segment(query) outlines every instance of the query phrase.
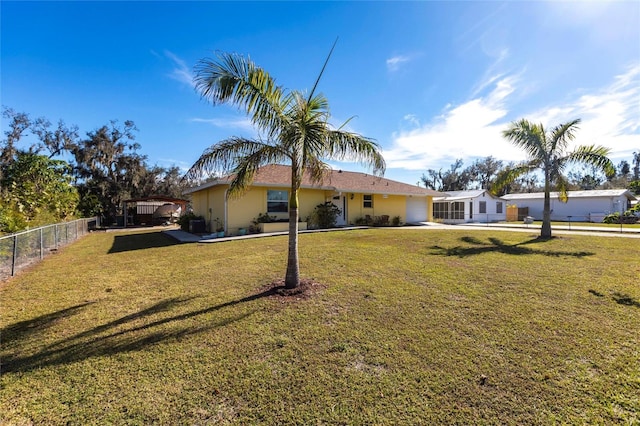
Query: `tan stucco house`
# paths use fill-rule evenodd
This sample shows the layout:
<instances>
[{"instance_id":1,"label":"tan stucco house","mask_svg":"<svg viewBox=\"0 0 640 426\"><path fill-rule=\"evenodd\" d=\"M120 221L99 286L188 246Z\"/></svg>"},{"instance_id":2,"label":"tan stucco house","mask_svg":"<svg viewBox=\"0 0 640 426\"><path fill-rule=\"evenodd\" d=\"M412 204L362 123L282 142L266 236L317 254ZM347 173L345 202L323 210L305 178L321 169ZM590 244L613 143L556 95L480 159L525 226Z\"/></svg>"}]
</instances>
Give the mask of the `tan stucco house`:
<instances>
[{"instance_id":1,"label":"tan stucco house","mask_svg":"<svg viewBox=\"0 0 640 426\"><path fill-rule=\"evenodd\" d=\"M347 226L355 223L358 218L382 216L394 217L399 215L403 223L414 223L431 221L433 217L433 197L444 195L436 191L379 177L365 173L331 170L321 184L313 184L307 176L304 177L299 194L299 217L304 221L313 211L317 205L330 201L341 210L337 226ZM215 229L218 223L222 224L227 235L235 235L240 228L248 228L259 214L268 214L282 220L288 219L288 200L290 188L290 167L282 165L268 165L259 169L249 190L240 198L227 198L227 192L231 178L222 178L190 189L184 192L191 195L193 212L204 217L208 230Z\"/></svg>"}]
</instances>

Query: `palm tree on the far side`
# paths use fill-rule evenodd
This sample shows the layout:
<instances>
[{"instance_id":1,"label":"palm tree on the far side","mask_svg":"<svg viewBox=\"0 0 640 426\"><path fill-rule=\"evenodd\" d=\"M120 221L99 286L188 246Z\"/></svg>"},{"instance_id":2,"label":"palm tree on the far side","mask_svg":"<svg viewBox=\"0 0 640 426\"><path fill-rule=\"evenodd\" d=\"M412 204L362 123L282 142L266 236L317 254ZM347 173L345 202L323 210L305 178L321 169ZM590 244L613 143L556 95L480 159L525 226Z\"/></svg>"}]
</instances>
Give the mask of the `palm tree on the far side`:
<instances>
[{"instance_id":1,"label":"palm tree on the far side","mask_svg":"<svg viewBox=\"0 0 640 426\"><path fill-rule=\"evenodd\" d=\"M314 93L330 57L330 53L310 93L306 96L303 92L285 90L263 69L257 66L249 59L237 54L219 53L215 59L203 58L196 64L195 71L196 88L204 98L215 104L232 104L245 111L260 134L259 138L232 137L221 141L207 148L186 174L187 179L200 177L205 173L215 172L232 176L228 196L235 197L241 196L253 182L255 174L261 166L272 164L285 164L291 166L291 184L289 198L289 232L288 257L285 281L285 288L297 288L300 284L298 249L298 193L305 172L315 183L321 182L330 166L322 159L352 160L372 168L374 174L383 175L385 168L385 163L377 143L371 139L339 128L333 128L328 122L330 117L328 101L323 95Z\"/></svg>"},{"instance_id":2,"label":"palm tree on the far side","mask_svg":"<svg viewBox=\"0 0 640 426\"><path fill-rule=\"evenodd\" d=\"M563 202L568 202L567 190L568 180L563 174L571 163L579 163L593 166L602 171L608 176L615 172L614 166L607 156L610 150L604 146L586 145L577 146L569 152L569 144L574 138L580 119L576 119L566 123L560 124L548 131L540 124L535 124L525 119L513 123L503 132L503 136L516 146L523 149L526 153L528 158L525 162L512 168L497 181L494 191L499 191L501 187L511 182L530 171L540 169L544 177L544 194L543 221L540 238L551 238L550 207L550 193L552 189L558 190L558 199Z\"/></svg>"}]
</instances>

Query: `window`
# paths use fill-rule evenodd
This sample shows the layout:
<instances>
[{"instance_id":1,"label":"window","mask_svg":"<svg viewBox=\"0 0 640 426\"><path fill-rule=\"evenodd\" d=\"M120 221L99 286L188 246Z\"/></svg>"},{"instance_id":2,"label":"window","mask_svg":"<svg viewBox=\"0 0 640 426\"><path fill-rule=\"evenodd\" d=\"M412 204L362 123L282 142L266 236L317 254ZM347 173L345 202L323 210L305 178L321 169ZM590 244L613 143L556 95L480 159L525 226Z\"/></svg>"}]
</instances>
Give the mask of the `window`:
<instances>
[{"instance_id":1,"label":"window","mask_svg":"<svg viewBox=\"0 0 640 426\"><path fill-rule=\"evenodd\" d=\"M284 213L288 212L288 192L279 190L267 190L267 213Z\"/></svg>"},{"instance_id":2,"label":"window","mask_svg":"<svg viewBox=\"0 0 640 426\"><path fill-rule=\"evenodd\" d=\"M501 202L496 202L496 213L498 214L502 214L503 212L503 203Z\"/></svg>"},{"instance_id":3,"label":"window","mask_svg":"<svg viewBox=\"0 0 640 426\"><path fill-rule=\"evenodd\" d=\"M451 215L451 219L464 219L464 202L453 202L451 208L452 206Z\"/></svg>"},{"instance_id":4,"label":"window","mask_svg":"<svg viewBox=\"0 0 640 426\"><path fill-rule=\"evenodd\" d=\"M486 201L479 201L479 213L483 213L486 214Z\"/></svg>"},{"instance_id":5,"label":"window","mask_svg":"<svg viewBox=\"0 0 640 426\"><path fill-rule=\"evenodd\" d=\"M364 194L363 197L363 208L373 208L373 196L370 194Z\"/></svg>"},{"instance_id":6,"label":"window","mask_svg":"<svg viewBox=\"0 0 640 426\"><path fill-rule=\"evenodd\" d=\"M447 219L448 217L448 208L449 204L446 202L434 202L433 205L433 215L434 219Z\"/></svg>"}]
</instances>

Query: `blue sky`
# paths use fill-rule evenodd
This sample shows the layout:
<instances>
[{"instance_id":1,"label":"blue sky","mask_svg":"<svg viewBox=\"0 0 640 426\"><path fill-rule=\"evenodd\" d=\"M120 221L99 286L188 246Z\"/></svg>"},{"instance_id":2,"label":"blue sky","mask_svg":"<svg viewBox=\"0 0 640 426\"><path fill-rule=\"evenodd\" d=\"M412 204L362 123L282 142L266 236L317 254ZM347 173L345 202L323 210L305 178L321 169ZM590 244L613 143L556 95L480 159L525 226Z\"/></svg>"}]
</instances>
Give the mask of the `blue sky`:
<instances>
[{"instance_id":1,"label":"blue sky","mask_svg":"<svg viewBox=\"0 0 640 426\"><path fill-rule=\"evenodd\" d=\"M499 136L511 121L526 118L550 126L576 118L583 119L576 143L604 145L611 148L613 161L630 160L632 152L640 150L640 2L261 2L1 2L1 104L31 115L78 125L83 134L114 120L133 120L139 129L137 139L150 164L188 168L209 145L230 136L254 136L245 116L232 107L208 105L194 90L190 77L197 60L214 55L216 50L245 54L270 72L284 88L310 90L336 37L339 41L318 89L329 99L334 124L338 125L355 115L348 128L378 141L388 164L386 177L414 184L428 168L446 168L458 157L468 165L475 159L491 155L505 161L523 161L524 155ZM329 162L337 168L361 170L357 165Z\"/></svg>"}]
</instances>

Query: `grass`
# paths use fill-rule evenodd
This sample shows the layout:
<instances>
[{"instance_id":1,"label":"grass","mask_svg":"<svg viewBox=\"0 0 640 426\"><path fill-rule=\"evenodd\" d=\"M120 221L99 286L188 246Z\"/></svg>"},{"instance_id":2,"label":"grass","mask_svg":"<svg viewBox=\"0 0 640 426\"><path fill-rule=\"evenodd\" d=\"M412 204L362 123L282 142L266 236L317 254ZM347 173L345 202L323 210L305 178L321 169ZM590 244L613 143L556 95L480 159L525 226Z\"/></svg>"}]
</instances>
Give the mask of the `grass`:
<instances>
[{"instance_id":1,"label":"grass","mask_svg":"<svg viewBox=\"0 0 640 426\"><path fill-rule=\"evenodd\" d=\"M533 234L498 231L374 229L300 235L302 275L317 282L310 297L281 298L269 291L269 284L284 274L286 237L276 237L211 244L176 245L159 233L122 234L93 233L2 285L0 424L433 424L637 424L640 420L640 240L567 235L541 242Z\"/></svg>"}]
</instances>

